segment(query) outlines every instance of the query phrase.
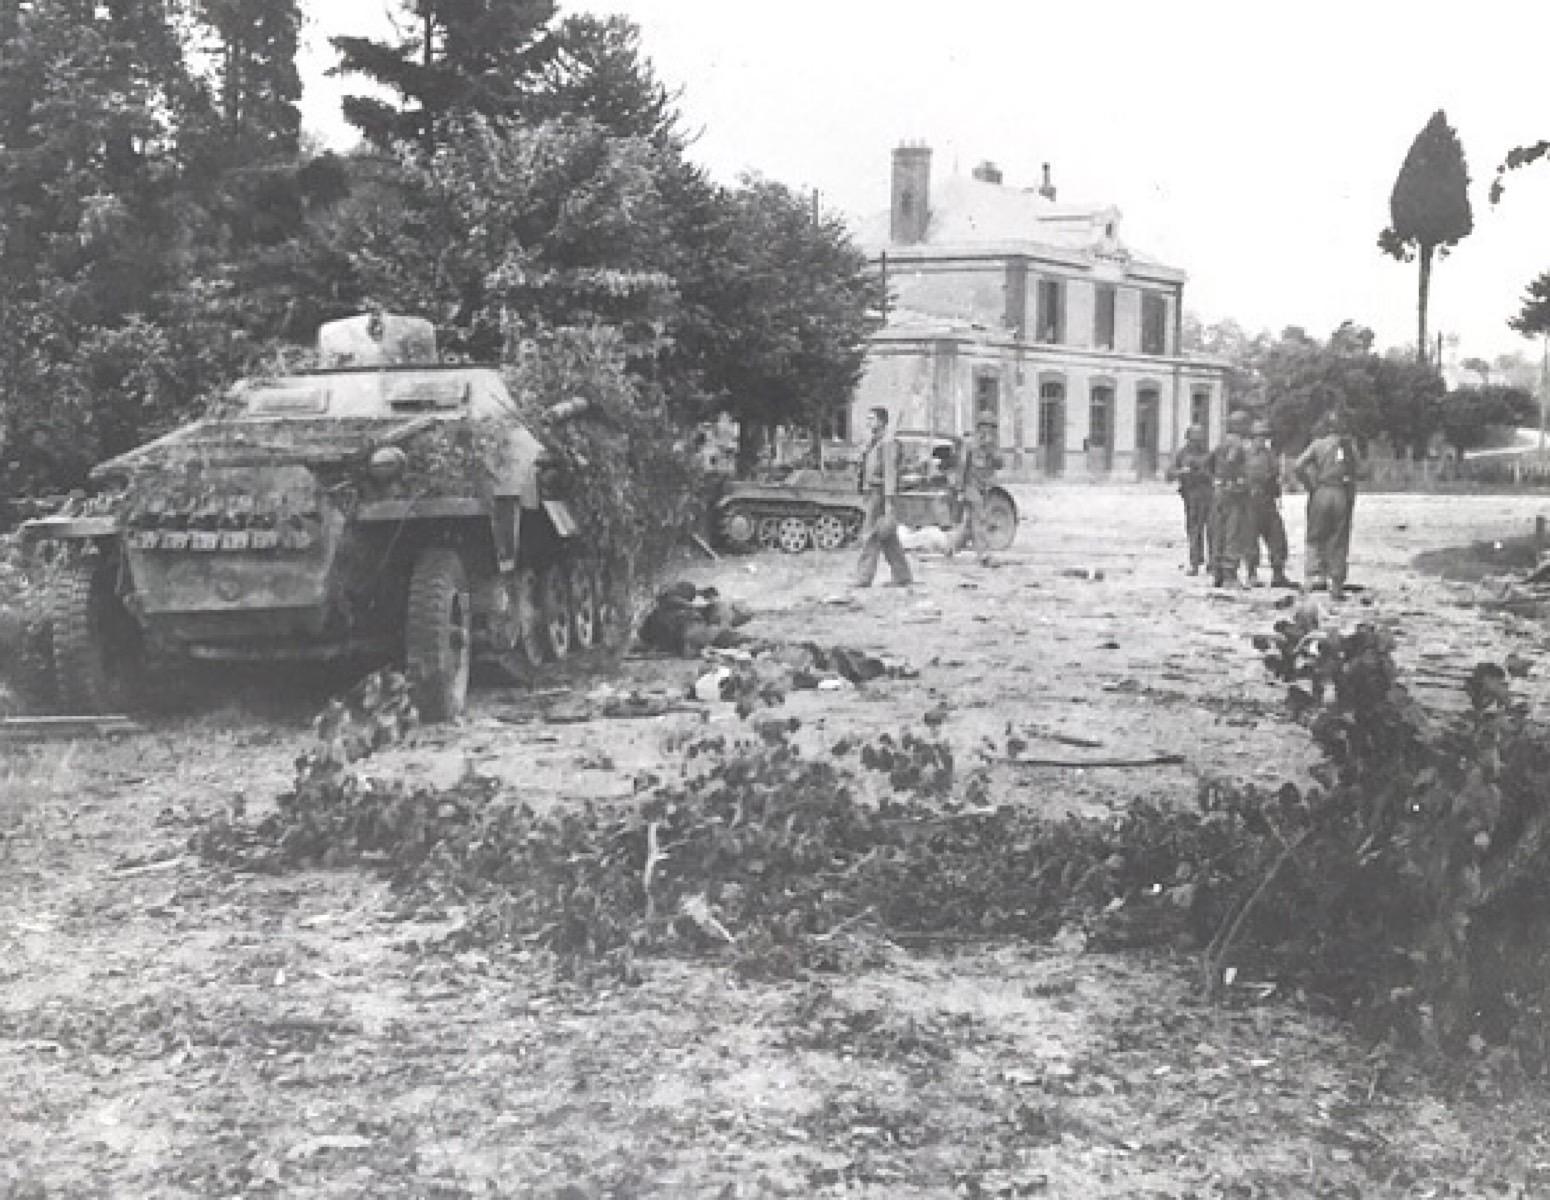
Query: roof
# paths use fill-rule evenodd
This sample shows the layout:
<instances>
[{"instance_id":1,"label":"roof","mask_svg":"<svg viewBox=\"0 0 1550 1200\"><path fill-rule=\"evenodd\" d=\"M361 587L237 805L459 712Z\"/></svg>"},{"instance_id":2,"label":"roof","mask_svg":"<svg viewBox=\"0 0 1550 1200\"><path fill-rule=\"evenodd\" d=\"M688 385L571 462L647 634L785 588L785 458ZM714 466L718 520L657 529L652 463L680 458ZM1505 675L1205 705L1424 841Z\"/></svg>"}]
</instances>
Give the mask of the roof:
<instances>
[{"instance_id":1,"label":"roof","mask_svg":"<svg viewBox=\"0 0 1550 1200\"><path fill-rule=\"evenodd\" d=\"M856 238L866 250L972 250L1030 254L1042 249L1100 255L1113 261L1171 272L1178 270L1125 246L1118 236L1121 214L1117 206L1097 203L1056 203L1035 190L999 184L956 173L933 184L926 243L904 246L891 242L891 211L883 210L862 219L856 227Z\"/></svg>"}]
</instances>

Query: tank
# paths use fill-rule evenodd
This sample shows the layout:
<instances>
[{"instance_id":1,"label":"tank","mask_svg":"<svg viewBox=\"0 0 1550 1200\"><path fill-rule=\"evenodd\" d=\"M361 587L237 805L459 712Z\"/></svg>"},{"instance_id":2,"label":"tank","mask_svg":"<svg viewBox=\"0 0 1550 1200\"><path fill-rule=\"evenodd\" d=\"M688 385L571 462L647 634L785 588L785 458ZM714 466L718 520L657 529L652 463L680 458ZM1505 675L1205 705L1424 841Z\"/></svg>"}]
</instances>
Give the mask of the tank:
<instances>
[{"instance_id":1,"label":"tank","mask_svg":"<svg viewBox=\"0 0 1550 1200\"><path fill-rule=\"evenodd\" d=\"M524 422L497 368L439 364L429 321L376 313L327 324L319 333L319 369L238 382L204 417L93 469L94 494L75 497L59 512L23 524L23 537L48 564L44 587L44 674L58 708L87 714L133 707L150 656L219 661L353 660L402 664L414 679L423 718L449 720L462 712L476 659L525 673L605 643L618 634L606 567L589 553L541 438ZM544 419L564 419L579 410L575 401L552 408Z\"/></svg>"},{"instance_id":2,"label":"tank","mask_svg":"<svg viewBox=\"0 0 1550 1200\"><path fill-rule=\"evenodd\" d=\"M724 547L738 552L777 548L789 553L840 549L857 538L864 518L865 500L858 490L855 468L840 470L801 469L777 480L733 481L727 484L714 504L717 537ZM894 438L900 453L899 489L894 508L901 525L911 528L953 528L962 520L962 506L955 480L957 440L931 434L900 431ZM996 486L987 491L984 503L984 523L989 550L1004 550L1012 546L1020 519L1016 502L1006 489Z\"/></svg>"}]
</instances>

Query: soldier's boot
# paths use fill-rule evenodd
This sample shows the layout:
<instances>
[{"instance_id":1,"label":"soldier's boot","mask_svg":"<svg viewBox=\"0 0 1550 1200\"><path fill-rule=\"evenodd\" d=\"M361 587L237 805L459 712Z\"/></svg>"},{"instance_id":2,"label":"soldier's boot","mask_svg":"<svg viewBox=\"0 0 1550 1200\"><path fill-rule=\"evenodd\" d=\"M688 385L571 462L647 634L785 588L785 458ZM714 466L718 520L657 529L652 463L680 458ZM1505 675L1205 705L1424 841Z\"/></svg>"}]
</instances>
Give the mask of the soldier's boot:
<instances>
[{"instance_id":1,"label":"soldier's boot","mask_svg":"<svg viewBox=\"0 0 1550 1200\"><path fill-rule=\"evenodd\" d=\"M1298 585L1287 576L1283 568L1275 566L1270 584L1272 588L1298 589Z\"/></svg>"},{"instance_id":2,"label":"soldier's boot","mask_svg":"<svg viewBox=\"0 0 1550 1200\"><path fill-rule=\"evenodd\" d=\"M1256 588L1260 586L1260 582L1257 567L1250 567L1246 569L1244 586L1251 588Z\"/></svg>"},{"instance_id":3,"label":"soldier's boot","mask_svg":"<svg viewBox=\"0 0 1550 1200\"><path fill-rule=\"evenodd\" d=\"M1191 576L1198 576L1202 567L1197 563L1191 563L1188 567L1187 574Z\"/></svg>"}]
</instances>

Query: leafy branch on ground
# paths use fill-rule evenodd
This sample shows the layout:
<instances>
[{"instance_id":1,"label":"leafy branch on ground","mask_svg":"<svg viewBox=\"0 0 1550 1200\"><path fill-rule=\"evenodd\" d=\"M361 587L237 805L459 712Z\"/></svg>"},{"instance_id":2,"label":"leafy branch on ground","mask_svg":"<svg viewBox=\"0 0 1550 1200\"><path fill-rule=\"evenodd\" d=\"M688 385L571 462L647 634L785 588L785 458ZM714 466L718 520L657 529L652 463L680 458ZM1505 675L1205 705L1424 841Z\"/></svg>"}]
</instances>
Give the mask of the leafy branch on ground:
<instances>
[{"instance_id":1,"label":"leafy branch on ground","mask_svg":"<svg viewBox=\"0 0 1550 1200\"><path fill-rule=\"evenodd\" d=\"M1391 635L1373 626L1324 631L1306 610L1260 641L1268 664L1323 756L1306 788L1206 779L1193 809L1140 801L1112 817L1048 819L1028 793L992 803L1001 753L987 743L968 756L930 729L822 744L794 718L758 712L737 732L688 742L674 778L638 777L633 801L540 808L472 773L448 790L365 776L349 750L322 747L302 760L296 788L256 827L227 816L200 835L207 856L240 867L280 870L319 864L375 864L411 895L467 905L466 938L544 948L573 964L629 961L640 952L724 952L748 971L779 974L837 963L845 954L895 940L1013 936L1040 940L1065 930L1092 947L1162 946L1199 948L1208 992L1232 977L1272 981L1355 1017L1374 1035L1447 1050L1508 1045L1531 1070L1545 1064L1546 878L1550 878L1550 736L1514 705L1502 669L1483 663L1466 676L1467 709L1438 717L1416 703L1400 679ZM359 704L330 728L360 750L404 728Z\"/></svg>"}]
</instances>

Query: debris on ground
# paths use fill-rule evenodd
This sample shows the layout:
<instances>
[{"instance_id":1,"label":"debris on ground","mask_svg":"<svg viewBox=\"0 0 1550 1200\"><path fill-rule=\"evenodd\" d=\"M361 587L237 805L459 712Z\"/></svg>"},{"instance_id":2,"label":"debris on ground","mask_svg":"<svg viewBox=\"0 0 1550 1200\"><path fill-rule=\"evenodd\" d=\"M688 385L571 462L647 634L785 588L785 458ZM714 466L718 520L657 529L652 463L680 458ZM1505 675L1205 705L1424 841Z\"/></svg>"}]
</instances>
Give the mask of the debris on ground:
<instances>
[{"instance_id":1,"label":"debris on ground","mask_svg":"<svg viewBox=\"0 0 1550 1200\"><path fill-rule=\"evenodd\" d=\"M952 549L956 532L935 527L927 527L916 529L901 527L899 531L899 540L902 547L907 551L932 554L948 554Z\"/></svg>"},{"instance_id":2,"label":"debris on ground","mask_svg":"<svg viewBox=\"0 0 1550 1200\"><path fill-rule=\"evenodd\" d=\"M686 702L682 694L664 689L616 689L609 685L604 685L580 697L572 697L547 706L541 711L541 720L551 724L573 724L594 720L647 719L683 712L703 712L700 707Z\"/></svg>"},{"instance_id":3,"label":"debris on ground","mask_svg":"<svg viewBox=\"0 0 1550 1200\"><path fill-rule=\"evenodd\" d=\"M892 662L857 648L827 647L814 643L784 643L751 640L743 646L730 648L708 647L702 655L712 666L700 675L688 690L693 698L706 702L723 701L734 702L743 717L758 708L779 706L791 690L845 691L877 680L915 678L919 672L907 663Z\"/></svg>"},{"instance_id":4,"label":"debris on ground","mask_svg":"<svg viewBox=\"0 0 1550 1200\"><path fill-rule=\"evenodd\" d=\"M67 740L121 736L142 732L141 728L125 715L64 715L60 716L8 716L0 720L0 743L30 741ZM8 704L13 702L12 694L0 684L0 712L6 711Z\"/></svg>"}]
</instances>

